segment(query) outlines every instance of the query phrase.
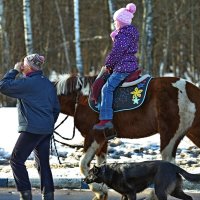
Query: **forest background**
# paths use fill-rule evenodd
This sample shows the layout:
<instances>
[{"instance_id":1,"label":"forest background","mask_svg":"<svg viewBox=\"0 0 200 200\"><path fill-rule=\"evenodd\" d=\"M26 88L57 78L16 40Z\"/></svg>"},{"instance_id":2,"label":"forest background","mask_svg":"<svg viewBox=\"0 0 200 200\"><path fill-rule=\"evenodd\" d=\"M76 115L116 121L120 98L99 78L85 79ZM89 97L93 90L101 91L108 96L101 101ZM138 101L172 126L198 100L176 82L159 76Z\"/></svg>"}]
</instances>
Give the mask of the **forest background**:
<instances>
[{"instance_id":1,"label":"forest background","mask_svg":"<svg viewBox=\"0 0 200 200\"><path fill-rule=\"evenodd\" d=\"M0 78L20 60L24 57L24 55L37 52L45 56L44 72L49 78L53 74L76 73L83 75L97 74L104 63L105 58L112 46L112 42L110 35L113 29L113 13L118 9L125 6L132 1L128 0L30 0L0 0ZM200 0L134 0L137 10L133 19L133 24L139 28L140 36L139 51L137 55L139 60L139 66L143 69L143 73L148 73L155 77L158 76L163 76L167 73L171 73L175 76L186 78L200 86L200 65L200 6ZM15 101L0 94L0 106L15 106Z\"/></svg>"}]
</instances>

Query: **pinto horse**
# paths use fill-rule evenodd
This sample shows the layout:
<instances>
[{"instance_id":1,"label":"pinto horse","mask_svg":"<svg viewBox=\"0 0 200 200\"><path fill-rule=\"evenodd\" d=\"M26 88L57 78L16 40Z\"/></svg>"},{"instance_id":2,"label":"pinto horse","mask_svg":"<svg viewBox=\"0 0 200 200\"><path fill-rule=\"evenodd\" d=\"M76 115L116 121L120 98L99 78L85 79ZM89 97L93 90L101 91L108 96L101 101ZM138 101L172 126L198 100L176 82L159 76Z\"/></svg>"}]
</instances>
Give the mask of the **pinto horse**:
<instances>
[{"instance_id":1,"label":"pinto horse","mask_svg":"<svg viewBox=\"0 0 200 200\"><path fill-rule=\"evenodd\" d=\"M118 138L144 138L159 133L160 135L160 148L162 159L172 162L175 162L176 151L179 144L183 137L187 136L196 146L200 147L200 89L186 80L175 77L158 77L151 80L146 94L146 98L141 106L136 109L114 113L113 122ZM86 77L70 76L59 80L56 85L57 92L61 107L61 112L74 117L74 122L76 127L80 132L84 138L84 153L80 161L80 169L83 175L87 177L91 161L96 155L97 165L99 165L106 161L107 148L108 142L105 138L103 133L94 131L92 126L98 122L98 113L91 109L88 103L88 97L92 83L93 83L96 77L84 76ZM107 186L95 183L94 183L89 185L90 189L95 193L94 199L99 200L107 200Z\"/></svg>"}]
</instances>

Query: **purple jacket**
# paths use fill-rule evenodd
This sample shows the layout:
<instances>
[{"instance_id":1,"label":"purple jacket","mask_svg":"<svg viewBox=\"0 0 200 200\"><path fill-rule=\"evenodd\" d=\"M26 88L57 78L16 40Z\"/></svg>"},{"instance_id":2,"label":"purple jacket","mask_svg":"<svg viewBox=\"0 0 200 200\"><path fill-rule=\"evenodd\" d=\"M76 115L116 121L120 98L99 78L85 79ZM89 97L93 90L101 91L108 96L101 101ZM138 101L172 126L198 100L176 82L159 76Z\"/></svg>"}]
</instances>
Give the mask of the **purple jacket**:
<instances>
[{"instance_id":1,"label":"purple jacket","mask_svg":"<svg viewBox=\"0 0 200 200\"><path fill-rule=\"evenodd\" d=\"M118 33L115 37L112 49L111 51L106 58L105 65L107 68L111 68L114 72L127 72L127 73L135 71L138 69L138 60L135 55L137 53L138 49L139 37L139 33L136 27L132 25L127 25L120 29Z\"/></svg>"}]
</instances>

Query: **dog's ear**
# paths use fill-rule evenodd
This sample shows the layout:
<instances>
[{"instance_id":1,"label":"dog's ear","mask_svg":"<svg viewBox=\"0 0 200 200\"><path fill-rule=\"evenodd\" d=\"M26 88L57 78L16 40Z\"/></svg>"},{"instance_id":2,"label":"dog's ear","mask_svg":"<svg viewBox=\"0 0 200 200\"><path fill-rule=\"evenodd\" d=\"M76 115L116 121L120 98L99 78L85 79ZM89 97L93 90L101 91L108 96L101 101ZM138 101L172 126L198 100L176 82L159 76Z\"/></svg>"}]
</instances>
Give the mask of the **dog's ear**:
<instances>
[{"instance_id":1,"label":"dog's ear","mask_svg":"<svg viewBox=\"0 0 200 200\"><path fill-rule=\"evenodd\" d=\"M107 163L105 159L101 164L100 166L106 165Z\"/></svg>"}]
</instances>

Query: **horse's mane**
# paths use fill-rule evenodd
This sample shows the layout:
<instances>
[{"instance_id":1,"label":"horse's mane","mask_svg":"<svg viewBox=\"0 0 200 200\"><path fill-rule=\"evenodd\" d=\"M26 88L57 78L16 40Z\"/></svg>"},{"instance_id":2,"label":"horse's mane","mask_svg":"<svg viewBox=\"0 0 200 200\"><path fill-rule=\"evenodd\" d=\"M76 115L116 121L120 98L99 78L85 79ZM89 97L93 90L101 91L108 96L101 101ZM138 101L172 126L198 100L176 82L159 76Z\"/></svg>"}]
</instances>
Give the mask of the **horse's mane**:
<instances>
[{"instance_id":1,"label":"horse's mane","mask_svg":"<svg viewBox=\"0 0 200 200\"><path fill-rule=\"evenodd\" d=\"M64 75L59 75L58 80L56 83L57 94L59 95L63 94L66 95L79 90L85 89L87 87L91 88L92 83L93 83L97 76L83 76L68 74L62 74Z\"/></svg>"}]
</instances>

